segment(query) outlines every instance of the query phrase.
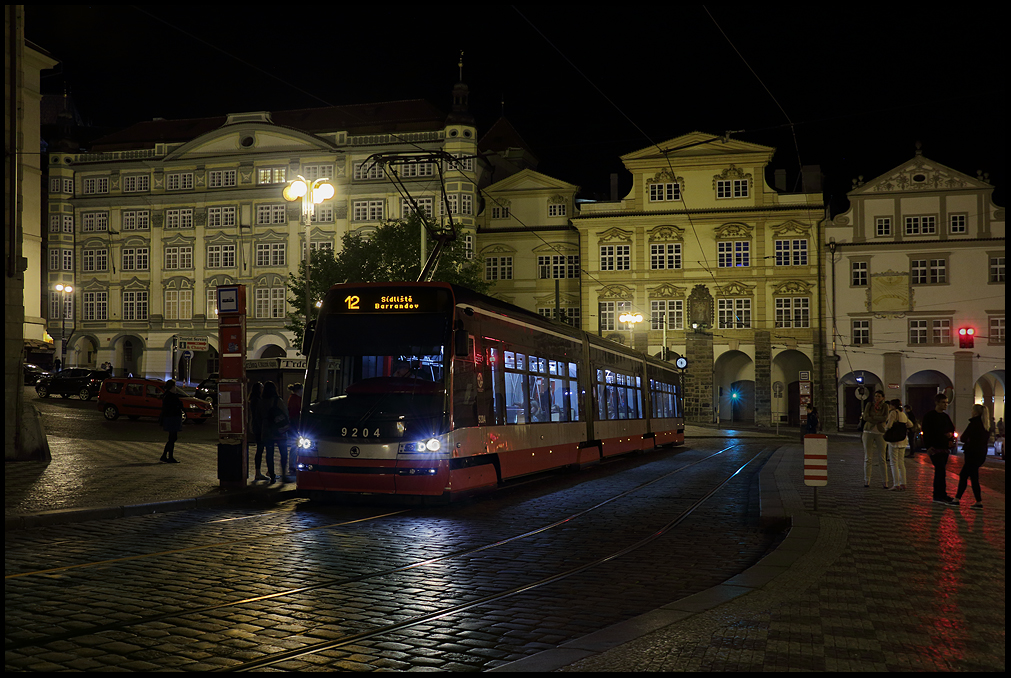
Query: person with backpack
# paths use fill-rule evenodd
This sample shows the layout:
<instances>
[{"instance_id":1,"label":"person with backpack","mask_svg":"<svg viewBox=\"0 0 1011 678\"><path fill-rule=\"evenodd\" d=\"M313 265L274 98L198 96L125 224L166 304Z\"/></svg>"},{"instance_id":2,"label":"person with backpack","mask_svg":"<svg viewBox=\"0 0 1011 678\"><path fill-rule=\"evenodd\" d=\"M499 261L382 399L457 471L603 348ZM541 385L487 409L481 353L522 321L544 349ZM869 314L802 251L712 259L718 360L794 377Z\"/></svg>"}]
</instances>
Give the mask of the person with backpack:
<instances>
[{"instance_id":1,"label":"person with backpack","mask_svg":"<svg viewBox=\"0 0 1011 678\"><path fill-rule=\"evenodd\" d=\"M889 413L885 423L885 429L884 440L887 445L887 450L893 483L890 490L906 490L906 479L905 454L908 443L907 433L911 424L903 411L901 402L898 398L887 402L889 409Z\"/></svg>"},{"instance_id":2,"label":"person with backpack","mask_svg":"<svg viewBox=\"0 0 1011 678\"><path fill-rule=\"evenodd\" d=\"M864 488L870 487L873 469L876 465L881 467L883 489L889 489L888 478L888 468L886 454L886 446L883 436L885 431L884 424L888 417L888 408L885 402L884 392L880 390L874 390L872 402L865 406L862 417L863 425L862 440L864 452Z\"/></svg>"},{"instance_id":3,"label":"person with backpack","mask_svg":"<svg viewBox=\"0 0 1011 678\"><path fill-rule=\"evenodd\" d=\"M288 454L286 440L289 422L285 406L278 394L276 383L268 381L264 384L262 394L258 404L258 413L257 420L260 427L261 440L267 456L268 484L274 483L278 479L274 472L274 448L276 444L279 448L282 477L286 467Z\"/></svg>"}]
</instances>

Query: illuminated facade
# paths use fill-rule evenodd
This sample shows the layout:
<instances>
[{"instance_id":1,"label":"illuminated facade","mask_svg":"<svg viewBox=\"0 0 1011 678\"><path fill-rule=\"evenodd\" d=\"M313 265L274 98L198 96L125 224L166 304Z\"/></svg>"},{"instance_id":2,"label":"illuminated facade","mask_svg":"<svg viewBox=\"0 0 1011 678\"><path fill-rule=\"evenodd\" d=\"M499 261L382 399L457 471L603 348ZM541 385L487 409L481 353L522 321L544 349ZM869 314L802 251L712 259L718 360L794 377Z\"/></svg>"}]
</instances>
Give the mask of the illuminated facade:
<instances>
[{"instance_id":1,"label":"illuminated facade","mask_svg":"<svg viewBox=\"0 0 1011 678\"><path fill-rule=\"evenodd\" d=\"M71 282L76 292L62 310L58 295L49 298L48 330L59 337L61 312L66 313L69 342L67 365L95 366L111 360L116 374L127 372L165 378L169 374L199 378L217 370L217 328L213 292L218 284L248 285L248 353L251 358L295 356L294 336L284 328L288 306L288 277L304 259L305 231L300 224L300 206L281 197L285 183L300 174L310 180L329 176L336 195L315 208L310 247L314 250L335 248L346 231L370 232L389 219L407 216L408 205L380 167L365 162L374 152L441 151L456 156L474 156L477 150L476 129L466 109L466 88L454 90L454 111L448 116L421 100L274 112L256 112L193 120L157 120L141 123L96 141L89 153L54 153L49 156L47 239L48 286ZM451 210L466 239L473 243L484 164L472 157L458 164L441 163ZM440 214L439 166L432 162L406 166L400 174L422 208ZM206 337L212 350L195 354L188 370L176 348L179 337Z\"/></svg>"},{"instance_id":2,"label":"illuminated facade","mask_svg":"<svg viewBox=\"0 0 1011 678\"><path fill-rule=\"evenodd\" d=\"M960 431L966 425L973 402L986 403L994 417L1004 417L1005 303L1005 209L992 203L993 188L982 174L973 178L917 153L912 159L868 182L854 182L848 211L835 217L825 230L829 261L827 323L831 324L834 342L830 347L839 357L839 423L854 426L859 422L860 402L855 395L860 384L884 390L887 399L898 398L911 405L918 418L933 407L934 394L945 390L952 404L948 411ZM970 328L975 332L970 343L958 330Z\"/></svg>"},{"instance_id":3,"label":"illuminated facade","mask_svg":"<svg viewBox=\"0 0 1011 678\"><path fill-rule=\"evenodd\" d=\"M633 180L632 192L618 202L584 203L573 220L584 274L581 284L582 327L658 356L666 349L687 358L686 411L692 421L750 421L763 425L799 422L802 376L812 382L813 401L821 406L824 384L833 384L822 359L819 241L824 208L819 186L806 193L787 194L768 187L764 177L775 148L693 132L621 157ZM634 326L618 320L628 312L642 314L644 321Z\"/></svg>"}]
</instances>

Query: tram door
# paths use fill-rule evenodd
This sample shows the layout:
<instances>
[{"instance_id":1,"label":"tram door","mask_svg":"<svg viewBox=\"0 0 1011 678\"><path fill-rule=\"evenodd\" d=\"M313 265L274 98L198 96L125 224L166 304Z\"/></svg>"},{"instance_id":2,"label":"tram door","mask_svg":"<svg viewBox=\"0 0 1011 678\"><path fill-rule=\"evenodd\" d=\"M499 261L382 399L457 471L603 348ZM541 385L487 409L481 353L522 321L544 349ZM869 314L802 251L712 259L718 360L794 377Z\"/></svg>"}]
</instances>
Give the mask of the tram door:
<instances>
[{"instance_id":1,"label":"tram door","mask_svg":"<svg viewBox=\"0 0 1011 678\"><path fill-rule=\"evenodd\" d=\"M483 360L477 367L480 376L478 384L478 425L500 425L505 423L505 408L502 342L481 336L479 349Z\"/></svg>"}]
</instances>

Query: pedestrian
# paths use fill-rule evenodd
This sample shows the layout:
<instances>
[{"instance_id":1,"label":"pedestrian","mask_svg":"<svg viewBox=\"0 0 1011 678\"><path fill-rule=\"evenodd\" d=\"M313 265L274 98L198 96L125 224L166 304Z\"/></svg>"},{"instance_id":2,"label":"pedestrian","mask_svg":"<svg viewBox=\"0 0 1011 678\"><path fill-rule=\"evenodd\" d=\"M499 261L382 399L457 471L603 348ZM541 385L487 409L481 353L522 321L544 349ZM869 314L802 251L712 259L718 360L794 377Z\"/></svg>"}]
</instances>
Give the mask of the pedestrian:
<instances>
[{"instance_id":1,"label":"pedestrian","mask_svg":"<svg viewBox=\"0 0 1011 678\"><path fill-rule=\"evenodd\" d=\"M60 372L62 369L62 362L60 358L56 358L54 362L55 372Z\"/></svg>"},{"instance_id":2,"label":"pedestrian","mask_svg":"<svg viewBox=\"0 0 1011 678\"><path fill-rule=\"evenodd\" d=\"M874 466L880 466L884 490L889 488L885 441L883 439L884 425L888 417L888 411L883 391L877 389L873 395L873 400L865 406L862 417L864 424L862 439L864 454L864 488L869 487Z\"/></svg>"},{"instance_id":3,"label":"pedestrian","mask_svg":"<svg viewBox=\"0 0 1011 678\"><path fill-rule=\"evenodd\" d=\"M900 399L888 400L889 414L885 424L886 433L884 437L887 444L887 451L892 477L892 483L891 490L906 490L906 483L905 452L908 445L908 439L907 435L908 429L911 425L907 416L903 411ZM898 440L894 440L891 431L892 427L897 425L901 436Z\"/></svg>"},{"instance_id":4,"label":"pedestrian","mask_svg":"<svg viewBox=\"0 0 1011 678\"><path fill-rule=\"evenodd\" d=\"M919 428L917 420L910 406L907 404L904 408L904 412L910 424L907 436L908 438L908 444L905 455L907 458L912 457L915 446L915 439Z\"/></svg>"},{"instance_id":5,"label":"pedestrian","mask_svg":"<svg viewBox=\"0 0 1011 678\"><path fill-rule=\"evenodd\" d=\"M959 479L956 496L952 503L958 504L967 486L967 481L971 480L973 493L977 502L971 506L976 509L982 509L981 490L978 471L986 460L988 444L990 435L988 410L982 404L974 404L972 410L972 416L967 427L961 437L963 452L963 464L959 474Z\"/></svg>"},{"instance_id":6,"label":"pedestrian","mask_svg":"<svg viewBox=\"0 0 1011 678\"><path fill-rule=\"evenodd\" d=\"M947 494L945 470L950 451L955 447L954 426L946 412L948 405L948 398L942 393L938 393L935 397L935 408L925 414L922 425L924 443L934 468L932 500L936 503L952 506L952 498Z\"/></svg>"},{"instance_id":7,"label":"pedestrian","mask_svg":"<svg viewBox=\"0 0 1011 678\"><path fill-rule=\"evenodd\" d=\"M258 419L261 430L262 441L267 458L268 480L271 484L277 480L274 471L273 457L275 445L279 446L280 456L280 467L283 474L287 464L287 453L286 436L289 426L286 411L278 394L276 384L272 381L268 381L264 384L262 395L258 404Z\"/></svg>"},{"instance_id":8,"label":"pedestrian","mask_svg":"<svg viewBox=\"0 0 1011 678\"><path fill-rule=\"evenodd\" d=\"M817 410L812 404L807 404L806 407L807 413L804 430L805 434L817 434L819 427L819 422Z\"/></svg>"},{"instance_id":9,"label":"pedestrian","mask_svg":"<svg viewBox=\"0 0 1011 678\"><path fill-rule=\"evenodd\" d=\"M160 459L164 463L178 463L174 456L174 447L178 434L182 429L185 412L180 398L184 395L176 386L173 380L166 380L160 417L160 422L163 429L168 432L169 436Z\"/></svg>"},{"instance_id":10,"label":"pedestrian","mask_svg":"<svg viewBox=\"0 0 1011 678\"><path fill-rule=\"evenodd\" d=\"M251 385L248 401L248 429L252 436L256 448L255 455L255 480L268 480L268 477L261 473L261 465L264 448L262 440L260 420L259 419L259 402L261 398L263 387L262 383L257 381Z\"/></svg>"},{"instance_id":11,"label":"pedestrian","mask_svg":"<svg viewBox=\"0 0 1011 678\"><path fill-rule=\"evenodd\" d=\"M289 464L288 471L291 476L295 473L295 466L297 462L300 413L302 406L302 397L303 387L301 383L293 383L288 386L290 393L287 402L287 408L289 421L288 440L289 447L288 462Z\"/></svg>"}]
</instances>

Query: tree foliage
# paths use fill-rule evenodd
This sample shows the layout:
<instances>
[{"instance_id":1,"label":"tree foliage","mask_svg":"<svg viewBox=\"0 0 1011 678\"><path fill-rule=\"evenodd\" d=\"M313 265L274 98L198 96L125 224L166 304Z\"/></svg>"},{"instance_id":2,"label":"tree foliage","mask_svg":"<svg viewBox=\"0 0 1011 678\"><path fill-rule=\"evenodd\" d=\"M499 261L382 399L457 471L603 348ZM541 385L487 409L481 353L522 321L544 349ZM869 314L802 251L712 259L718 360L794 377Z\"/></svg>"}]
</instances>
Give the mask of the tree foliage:
<instances>
[{"instance_id":1,"label":"tree foliage","mask_svg":"<svg viewBox=\"0 0 1011 678\"><path fill-rule=\"evenodd\" d=\"M321 250L312 252L310 277L311 297L314 304L322 300L332 285L347 282L393 282L416 281L421 270L420 241L423 224L415 214L406 219L390 221L365 237L358 233L344 233L339 251ZM465 245L461 237L447 244L432 280L456 284L484 294L492 284L483 280L483 265L477 258L467 260ZM305 260L299 263L298 272L289 274L288 323L285 328L295 333L296 345L300 347L304 330L304 318L306 302ZM427 236L426 256L433 251L436 242Z\"/></svg>"}]
</instances>

